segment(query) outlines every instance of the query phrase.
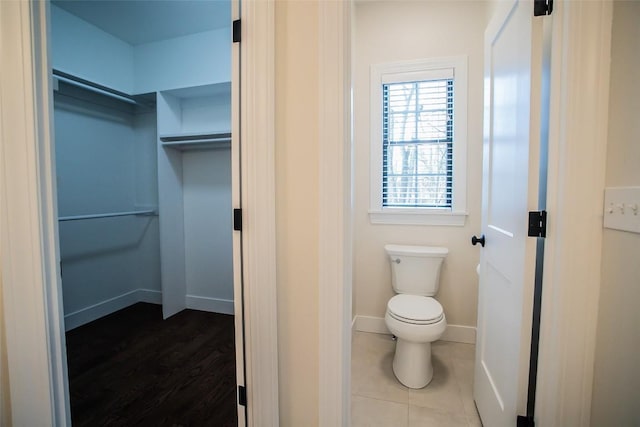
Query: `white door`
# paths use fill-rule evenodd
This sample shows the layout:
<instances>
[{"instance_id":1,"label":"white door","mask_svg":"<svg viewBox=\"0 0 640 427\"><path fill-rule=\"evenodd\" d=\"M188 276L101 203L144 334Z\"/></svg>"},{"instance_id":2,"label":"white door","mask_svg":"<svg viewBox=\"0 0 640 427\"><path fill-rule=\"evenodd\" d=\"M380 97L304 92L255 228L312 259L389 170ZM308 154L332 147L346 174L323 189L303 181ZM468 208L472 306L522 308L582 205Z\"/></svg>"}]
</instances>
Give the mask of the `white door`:
<instances>
[{"instance_id":1,"label":"white door","mask_svg":"<svg viewBox=\"0 0 640 427\"><path fill-rule=\"evenodd\" d=\"M537 202L539 131L539 116L541 21L533 16L533 3L528 1L517 0L503 5L504 9L495 14L485 33L485 104L483 166L482 228L487 241L481 255L476 361L475 366L474 396L483 424L490 427L515 426L518 414L524 414L525 410L530 338L532 294L534 279L535 239L527 237L528 211L536 209Z\"/></svg>"}]
</instances>

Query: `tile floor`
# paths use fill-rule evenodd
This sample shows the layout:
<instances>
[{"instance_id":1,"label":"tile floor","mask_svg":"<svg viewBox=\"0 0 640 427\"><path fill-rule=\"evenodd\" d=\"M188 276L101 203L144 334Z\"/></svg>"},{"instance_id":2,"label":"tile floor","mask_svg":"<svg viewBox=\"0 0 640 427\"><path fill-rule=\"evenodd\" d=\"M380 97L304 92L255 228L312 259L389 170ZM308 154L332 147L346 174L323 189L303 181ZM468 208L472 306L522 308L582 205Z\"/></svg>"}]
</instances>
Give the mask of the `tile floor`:
<instances>
[{"instance_id":1,"label":"tile floor","mask_svg":"<svg viewBox=\"0 0 640 427\"><path fill-rule=\"evenodd\" d=\"M392 360L396 343L387 335L354 331L352 341L352 404L351 409L352 427L479 427L481 423L472 396L475 345L439 341L433 344L432 351L434 374L432 382L425 388L418 390L409 389L398 382L392 371Z\"/></svg>"}]
</instances>

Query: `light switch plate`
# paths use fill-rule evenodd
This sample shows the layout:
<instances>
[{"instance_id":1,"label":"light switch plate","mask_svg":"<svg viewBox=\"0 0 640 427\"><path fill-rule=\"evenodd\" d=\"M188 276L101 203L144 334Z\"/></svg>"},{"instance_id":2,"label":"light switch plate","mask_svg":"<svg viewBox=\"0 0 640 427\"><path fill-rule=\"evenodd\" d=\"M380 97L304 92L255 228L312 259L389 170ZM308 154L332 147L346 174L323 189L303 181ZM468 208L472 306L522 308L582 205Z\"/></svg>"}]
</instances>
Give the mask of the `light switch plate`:
<instances>
[{"instance_id":1,"label":"light switch plate","mask_svg":"<svg viewBox=\"0 0 640 427\"><path fill-rule=\"evenodd\" d=\"M605 189L604 214L604 227L606 228L638 233L640 233L640 187L611 187Z\"/></svg>"}]
</instances>

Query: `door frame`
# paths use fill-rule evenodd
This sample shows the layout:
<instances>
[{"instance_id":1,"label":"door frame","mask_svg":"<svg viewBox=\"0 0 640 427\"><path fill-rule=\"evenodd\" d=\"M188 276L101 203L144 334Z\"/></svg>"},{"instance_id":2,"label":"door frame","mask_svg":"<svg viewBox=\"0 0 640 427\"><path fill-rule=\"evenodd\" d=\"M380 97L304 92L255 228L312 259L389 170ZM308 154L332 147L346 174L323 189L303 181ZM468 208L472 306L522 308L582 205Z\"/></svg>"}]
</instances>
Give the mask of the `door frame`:
<instances>
[{"instance_id":1,"label":"door frame","mask_svg":"<svg viewBox=\"0 0 640 427\"><path fill-rule=\"evenodd\" d=\"M351 378L352 273L352 154L353 150L352 133L352 77L351 66L353 0L341 1L319 1L318 6L319 110L318 124L319 206L319 239L318 264L319 277L318 284L319 347L318 362L318 424L322 427L350 426Z\"/></svg>"},{"instance_id":2,"label":"door frame","mask_svg":"<svg viewBox=\"0 0 640 427\"><path fill-rule=\"evenodd\" d=\"M545 250L538 376L535 423L539 425L590 425L590 420L598 306L601 280L601 258L609 96L609 67L611 44L612 1L580 2L564 0L554 2L552 30L551 89L550 103L547 201L548 223Z\"/></svg>"},{"instance_id":3,"label":"door frame","mask_svg":"<svg viewBox=\"0 0 640 427\"><path fill-rule=\"evenodd\" d=\"M11 420L14 425L66 426L71 424L60 277L54 159L51 120L52 106L50 69L48 59L48 2L38 1L0 2L0 61L3 65L0 86L0 224L2 234L0 247L3 301L2 314L4 322L8 376L0 385L2 393L9 391ZM241 13L243 24L240 74L243 83L240 118L243 149L241 156L242 204L244 208L243 251L245 350L248 425L278 426L278 373L275 260L274 80L274 1L244 2ZM253 31L245 31L249 24Z\"/></svg>"}]
</instances>

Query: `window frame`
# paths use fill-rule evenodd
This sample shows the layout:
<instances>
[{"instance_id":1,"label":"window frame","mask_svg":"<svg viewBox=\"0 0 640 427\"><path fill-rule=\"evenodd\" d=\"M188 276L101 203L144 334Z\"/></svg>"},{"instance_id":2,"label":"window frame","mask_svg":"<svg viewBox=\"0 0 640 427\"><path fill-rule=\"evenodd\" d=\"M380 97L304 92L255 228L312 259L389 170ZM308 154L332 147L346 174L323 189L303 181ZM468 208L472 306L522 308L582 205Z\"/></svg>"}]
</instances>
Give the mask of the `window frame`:
<instances>
[{"instance_id":1,"label":"window frame","mask_svg":"<svg viewBox=\"0 0 640 427\"><path fill-rule=\"evenodd\" d=\"M370 71L370 126L371 130L370 145L370 203L369 216L372 224L402 224L464 226L466 219L466 186L467 142L467 55L450 57L425 59L372 65ZM409 82L440 79L453 73L454 87L453 173L451 208L417 207L383 207L383 84Z\"/></svg>"}]
</instances>

